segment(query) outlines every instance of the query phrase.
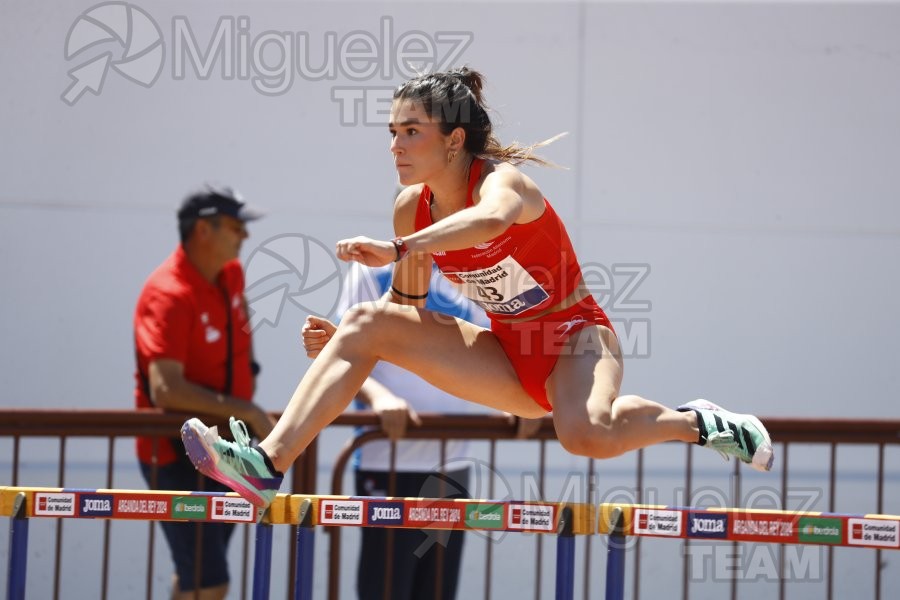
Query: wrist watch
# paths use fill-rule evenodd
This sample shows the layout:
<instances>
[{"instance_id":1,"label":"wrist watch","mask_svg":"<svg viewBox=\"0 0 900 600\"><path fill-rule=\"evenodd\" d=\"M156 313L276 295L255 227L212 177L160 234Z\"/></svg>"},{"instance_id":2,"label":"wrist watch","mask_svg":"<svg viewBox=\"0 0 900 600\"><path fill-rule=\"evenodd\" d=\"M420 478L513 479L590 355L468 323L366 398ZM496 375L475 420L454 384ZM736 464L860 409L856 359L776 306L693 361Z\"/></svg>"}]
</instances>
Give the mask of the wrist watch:
<instances>
[{"instance_id":1,"label":"wrist watch","mask_svg":"<svg viewBox=\"0 0 900 600\"><path fill-rule=\"evenodd\" d=\"M401 237L397 237L392 240L394 246L396 251L396 257L393 262L398 262L407 256L409 252L409 250L405 242Z\"/></svg>"}]
</instances>

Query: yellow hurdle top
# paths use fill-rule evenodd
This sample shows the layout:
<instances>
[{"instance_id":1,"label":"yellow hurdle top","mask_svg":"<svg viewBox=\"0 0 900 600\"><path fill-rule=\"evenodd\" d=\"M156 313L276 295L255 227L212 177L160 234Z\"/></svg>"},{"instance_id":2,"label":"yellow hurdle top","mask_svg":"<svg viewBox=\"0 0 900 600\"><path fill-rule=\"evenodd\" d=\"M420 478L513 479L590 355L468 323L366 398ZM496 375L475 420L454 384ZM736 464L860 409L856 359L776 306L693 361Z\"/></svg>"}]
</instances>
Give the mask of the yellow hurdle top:
<instances>
[{"instance_id":1,"label":"yellow hurdle top","mask_svg":"<svg viewBox=\"0 0 900 600\"><path fill-rule=\"evenodd\" d=\"M78 518L255 523L338 526L505 531L541 533L570 532L575 535L610 534L615 528L620 535L750 542L781 543L900 549L900 515L854 515L804 511L790 511L726 508L669 507L661 505L559 503L535 501L334 496L278 494L266 513L235 494L182 491L0 487L0 516L13 516L18 497L23 517Z\"/></svg>"},{"instance_id":2,"label":"yellow hurdle top","mask_svg":"<svg viewBox=\"0 0 900 600\"><path fill-rule=\"evenodd\" d=\"M565 524L573 535L587 535L596 532L596 507L589 504L528 501L500 501L465 499L397 498L278 494L266 514L235 494L182 491L0 487L0 516L12 516L17 495L22 494L25 502L24 517L84 518L251 523L264 519L269 524L302 524L308 526L400 527L404 528L514 531L540 533L557 533L569 514L571 523Z\"/></svg>"},{"instance_id":3,"label":"yellow hurdle top","mask_svg":"<svg viewBox=\"0 0 900 600\"><path fill-rule=\"evenodd\" d=\"M802 544L900 549L900 516L871 514L855 515L802 511L763 510L739 508L707 508L605 503L599 506L599 534L609 534L618 525L620 535L729 541ZM620 517L616 520L615 513L618 509Z\"/></svg>"}]
</instances>

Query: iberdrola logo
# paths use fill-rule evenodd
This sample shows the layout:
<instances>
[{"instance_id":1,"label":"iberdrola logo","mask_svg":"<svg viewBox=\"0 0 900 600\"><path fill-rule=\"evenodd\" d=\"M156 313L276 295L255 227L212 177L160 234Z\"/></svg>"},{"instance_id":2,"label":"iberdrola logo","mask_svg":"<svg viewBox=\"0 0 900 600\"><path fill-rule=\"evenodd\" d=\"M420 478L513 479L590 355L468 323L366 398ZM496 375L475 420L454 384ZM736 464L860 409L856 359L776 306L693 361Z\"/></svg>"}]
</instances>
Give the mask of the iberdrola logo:
<instances>
[{"instance_id":1,"label":"iberdrola logo","mask_svg":"<svg viewBox=\"0 0 900 600\"><path fill-rule=\"evenodd\" d=\"M66 37L65 58L69 61L77 58L80 62L67 73L72 81L60 98L72 107L87 90L97 96L101 93L109 68L113 69L128 80L148 88L153 85L161 73L164 59L164 47L161 30L153 19L139 7L123 2L105 2L88 9L76 19Z\"/></svg>"}]
</instances>

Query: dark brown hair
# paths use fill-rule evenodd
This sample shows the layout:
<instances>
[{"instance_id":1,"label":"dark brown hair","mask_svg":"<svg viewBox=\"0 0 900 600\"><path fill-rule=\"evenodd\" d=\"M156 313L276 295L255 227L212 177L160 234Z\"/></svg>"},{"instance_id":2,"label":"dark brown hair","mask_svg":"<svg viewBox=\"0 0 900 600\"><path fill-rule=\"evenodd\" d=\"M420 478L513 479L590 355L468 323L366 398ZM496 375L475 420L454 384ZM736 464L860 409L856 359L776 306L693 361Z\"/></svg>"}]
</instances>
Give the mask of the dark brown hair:
<instances>
[{"instance_id":1,"label":"dark brown hair","mask_svg":"<svg viewBox=\"0 0 900 600\"><path fill-rule=\"evenodd\" d=\"M559 136L534 144L522 146L516 143L504 146L493 134L493 127L482 94L484 78L479 72L463 67L451 71L423 74L400 85L394 93L393 100L408 100L420 103L425 111L440 123L441 132L446 136L459 126L466 132L464 149L473 155L518 164L530 161L542 165L552 164L534 154L534 150L555 141Z\"/></svg>"}]
</instances>

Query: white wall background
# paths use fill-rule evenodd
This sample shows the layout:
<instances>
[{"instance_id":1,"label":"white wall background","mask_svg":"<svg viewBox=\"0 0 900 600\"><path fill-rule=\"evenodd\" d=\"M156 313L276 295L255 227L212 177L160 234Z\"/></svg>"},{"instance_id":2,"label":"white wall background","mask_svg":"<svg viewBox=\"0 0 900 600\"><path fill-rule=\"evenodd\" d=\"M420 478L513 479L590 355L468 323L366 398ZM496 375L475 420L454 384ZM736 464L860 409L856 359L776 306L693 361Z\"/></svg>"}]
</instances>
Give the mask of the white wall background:
<instances>
[{"instance_id":1,"label":"white wall background","mask_svg":"<svg viewBox=\"0 0 900 600\"><path fill-rule=\"evenodd\" d=\"M322 64L326 40L368 30L378 39L383 17L391 17L394 40L416 29L432 40L447 32L467 32L473 40L458 61L485 72L501 140L537 141L566 130L571 133L543 153L569 170L529 169L567 224L583 261L597 277L619 265L647 265L649 272L629 298L651 304L644 312L601 297L613 319L639 329L621 329L641 356L628 360L624 389L672 405L701 396L760 415L897 417L900 260L900 5L895 3L475 2L289 2L141 1L138 5L160 26L165 54L161 75L149 89L109 71L99 96L87 92L71 107L60 99L72 82L67 72L106 50L118 61L125 51L117 41L101 43L66 61L66 36L92 2L0 0L0 377L0 406L131 407L132 403L131 311L145 277L177 244L174 209L184 192L207 179L228 182L271 213L253 226L244 253L253 297L274 293L257 306L271 319L256 330L256 351L264 367L258 401L280 411L308 364L297 339L306 308L327 313L337 296L335 283L313 290L338 268L327 252L338 238L359 234L390 236L389 204L395 183L384 125L351 124L331 96L335 87L382 88L399 84L402 76L311 80L295 72L282 95L262 95L250 77L223 78L220 60L204 80L189 66L182 80L173 77L173 21L188 22L204 50L222 17L246 17L245 40L259 40L265 31L295 32L311 41L307 64ZM627 292L627 276L612 279L614 296ZM270 66L280 58L272 44L265 53ZM283 283L296 295L291 302L279 294ZM395 65L394 49L377 55ZM279 273L286 261L301 275ZM439 60L446 59L449 45L437 45ZM561 456L559 468L582 463ZM648 339L640 338L640 325L648 323Z\"/></svg>"},{"instance_id":2,"label":"white wall background","mask_svg":"<svg viewBox=\"0 0 900 600\"><path fill-rule=\"evenodd\" d=\"M358 234L389 235L389 198L395 184L383 125L351 125L331 95L334 86L386 87L402 80L397 76L310 81L295 72L280 96L263 96L249 78L222 79L222 57L204 81L188 63L183 79L173 79L173 22L188 22L204 52L221 17L247 17L243 38L257 41L265 31L300 32L311 46L298 52L308 65L322 65L328 31L339 41L355 30L379 37L382 17L391 17L394 40L415 29L434 39L443 32L467 32L473 39L459 60L485 72L502 139L532 141L569 131L544 154L570 170L540 169L532 172L568 224L584 262L606 267L639 262L651 268L630 299L653 303L646 313L606 305L617 320L649 319L649 357L629 361L624 389L674 404L700 395L767 415L896 415L898 317L895 310L900 252L900 168L900 8L896 4L734 3L430 3L142 2L139 6L160 25L165 56L162 73L149 90L109 70L100 95L86 93L71 107L60 99L71 82L66 72L105 50L122 57L121 43L104 42L68 61L63 57L67 32L90 3L3 1L1 22L0 265L4 308L0 317L0 402L9 406L129 406L131 389L131 312L144 278L176 243L173 208L186 190L207 179L229 182L272 214L253 226L245 257L280 233L310 236L329 249L338 238ZM295 340L305 310L286 302L276 326L264 322L257 331L257 348L265 369L259 400L272 409L280 409L307 364ZM313 256L315 269L333 268L324 252ZM271 42L263 54L272 66L280 54ZM378 55L396 66L398 54L390 49ZM446 60L451 46L437 43L439 60ZM628 283L624 275L613 282L616 294ZM331 306L323 296L311 308Z\"/></svg>"}]
</instances>

